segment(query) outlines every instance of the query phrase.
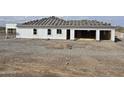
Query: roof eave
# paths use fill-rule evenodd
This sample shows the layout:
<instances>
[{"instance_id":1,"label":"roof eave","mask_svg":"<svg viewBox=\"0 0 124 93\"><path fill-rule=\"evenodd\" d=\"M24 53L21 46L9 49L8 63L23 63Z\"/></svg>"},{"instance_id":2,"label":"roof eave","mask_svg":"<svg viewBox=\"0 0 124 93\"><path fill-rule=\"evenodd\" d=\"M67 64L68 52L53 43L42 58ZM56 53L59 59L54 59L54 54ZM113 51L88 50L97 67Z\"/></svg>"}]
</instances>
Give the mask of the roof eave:
<instances>
[{"instance_id":1,"label":"roof eave","mask_svg":"<svg viewBox=\"0 0 124 93\"><path fill-rule=\"evenodd\" d=\"M17 25L18 28L113 28L113 29L117 27L115 26L46 26L32 25Z\"/></svg>"}]
</instances>

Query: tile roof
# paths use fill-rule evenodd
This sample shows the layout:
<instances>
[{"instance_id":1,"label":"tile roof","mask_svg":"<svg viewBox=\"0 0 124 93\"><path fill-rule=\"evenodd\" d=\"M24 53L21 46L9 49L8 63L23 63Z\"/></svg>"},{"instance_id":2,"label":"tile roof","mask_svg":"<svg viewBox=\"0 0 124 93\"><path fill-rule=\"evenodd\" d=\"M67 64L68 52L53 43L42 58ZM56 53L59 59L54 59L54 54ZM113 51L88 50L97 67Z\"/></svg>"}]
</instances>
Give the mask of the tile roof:
<instances>
[{"instance_id":1,"label":"tile roof","mask_svg":"<svg viewBox=\"0 0 124 93\"><path fill-rule=\"evenodd\" d=\"M53 16L47 18L43 18L39 20L35 20L27 22L20 24L17 25L17 27L35 27L50 28L59 28L57 27L62 28L111 28L115 27L110 25L112 24L97 21L95 20L66 20Z\"/></svg>"}]
</instances>

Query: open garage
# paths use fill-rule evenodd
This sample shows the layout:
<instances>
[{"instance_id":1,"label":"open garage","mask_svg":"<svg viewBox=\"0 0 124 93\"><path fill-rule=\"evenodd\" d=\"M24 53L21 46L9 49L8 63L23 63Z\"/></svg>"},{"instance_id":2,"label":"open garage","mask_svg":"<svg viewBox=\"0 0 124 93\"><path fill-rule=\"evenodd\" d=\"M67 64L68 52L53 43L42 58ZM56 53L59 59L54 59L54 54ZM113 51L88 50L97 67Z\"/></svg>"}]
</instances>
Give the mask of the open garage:
<instances>
[{"instance_id":1,"label":"open garage","mask_svg":"<svg viewBox=\"0 0 124 93\"><path fill-rule=\"evenodd\" d=\"M101 30L100 33L100 40L111 40L111 31L109 30Z\"/></svg>"},{"instance_id":2,"label":"open garage","mask_svg":"<svg viewBox=\"0 0 124 93\"><path fill-rule=\"evenodd\" d=\"M75 38L78 39L96 39L96 30L75 30Z\"/></svg>"}]
</instances>

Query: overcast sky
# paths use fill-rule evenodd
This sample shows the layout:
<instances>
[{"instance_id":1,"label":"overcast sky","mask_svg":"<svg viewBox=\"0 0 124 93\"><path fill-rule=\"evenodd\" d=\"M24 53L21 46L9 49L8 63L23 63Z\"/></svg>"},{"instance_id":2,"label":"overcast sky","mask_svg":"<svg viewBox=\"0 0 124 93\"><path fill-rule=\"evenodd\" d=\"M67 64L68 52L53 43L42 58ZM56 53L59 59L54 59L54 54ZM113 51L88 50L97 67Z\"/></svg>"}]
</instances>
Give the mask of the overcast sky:
<instances>
[{"instance_id":1,"label":"overcast sky","mask_svg":"<svg viewBox=\"0 0 124 93\"><path fill-rule=\"evenodd\" d=\"M112 25L124 26L124 16L60 16L63 17L65 19L80 19L87 20L85 19L92 20L96 20L105 22L112 23ZM31 20L40 19L44 17L45 16L0 16L0 26L5 26L5 24L10 23L21 23Z\"/></svg>"}]
</instances>

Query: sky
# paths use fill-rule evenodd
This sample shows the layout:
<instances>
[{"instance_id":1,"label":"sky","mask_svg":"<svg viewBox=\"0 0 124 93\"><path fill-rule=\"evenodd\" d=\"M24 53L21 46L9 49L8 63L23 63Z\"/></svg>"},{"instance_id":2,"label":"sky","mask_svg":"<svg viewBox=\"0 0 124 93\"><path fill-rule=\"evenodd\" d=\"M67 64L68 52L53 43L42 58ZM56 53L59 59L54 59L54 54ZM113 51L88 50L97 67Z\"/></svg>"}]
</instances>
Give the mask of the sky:
<instances>
[{"instance_id":1,"label":"sky","mask_svg":"<svg viewBox=\"0 0 124 93\"><path fill-rule=\"evenodd\" d=\"M67 20L81 20L79 19L86 20L95 20L111 23L113 25L119 26L123 26L124 28L124 16L57 16ZM5 24L10 23L21 23L26 22L32 20L40 19L44 17L49 17L47 16L0 16L0 26L5 26Z\"/></svg>"}]
</instances>

